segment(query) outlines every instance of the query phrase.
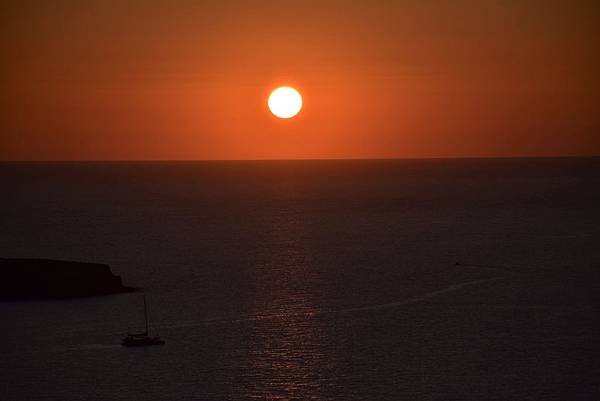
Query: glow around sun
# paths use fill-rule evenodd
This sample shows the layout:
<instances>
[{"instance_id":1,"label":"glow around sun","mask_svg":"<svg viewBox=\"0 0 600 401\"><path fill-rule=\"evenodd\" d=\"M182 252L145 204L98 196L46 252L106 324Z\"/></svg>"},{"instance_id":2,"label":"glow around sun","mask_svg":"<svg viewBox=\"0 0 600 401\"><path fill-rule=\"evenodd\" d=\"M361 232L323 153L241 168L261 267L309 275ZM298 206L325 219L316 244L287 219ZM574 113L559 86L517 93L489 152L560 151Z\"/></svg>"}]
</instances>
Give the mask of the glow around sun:
<instances>
[{"instance_id":1,"label":"glow around sun","mask_svg":"<svg viewBox=\"0 0 600 401\"><path fill-rule=\"evenodd\" d=\"M276 89L271 93L268 99L268 106L271 112L278 118L287 119L291 118L297 115L302 108L303 103L301 95L295 88L284 86Z\"/></svg>"}]
</instances>

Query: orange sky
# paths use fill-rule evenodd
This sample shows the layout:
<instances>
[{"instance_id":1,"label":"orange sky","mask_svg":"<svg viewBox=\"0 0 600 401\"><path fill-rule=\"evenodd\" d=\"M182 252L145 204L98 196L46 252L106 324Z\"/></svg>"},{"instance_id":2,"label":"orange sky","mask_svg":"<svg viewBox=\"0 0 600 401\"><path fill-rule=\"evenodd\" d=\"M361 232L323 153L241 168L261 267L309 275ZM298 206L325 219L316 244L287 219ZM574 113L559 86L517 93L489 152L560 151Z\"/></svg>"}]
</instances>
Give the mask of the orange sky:
<instances>
[{"instance_id":1,"label":"orange sky","mask_svg":"<svg viewBox=\"0 0 600 401\"><path fill-rule=\"evenodd\" d=\"M600 155L600 77L600 2L585 0L558 1L436 0L376 1L232 1L124 0L86 1L4 0L0 6L0 73L0 159L17 160L346 158ZM268 112L266 102L270 89L285 84L299 88L306 106L297 118L279 121Z\"/></svg>"}]
</instances>

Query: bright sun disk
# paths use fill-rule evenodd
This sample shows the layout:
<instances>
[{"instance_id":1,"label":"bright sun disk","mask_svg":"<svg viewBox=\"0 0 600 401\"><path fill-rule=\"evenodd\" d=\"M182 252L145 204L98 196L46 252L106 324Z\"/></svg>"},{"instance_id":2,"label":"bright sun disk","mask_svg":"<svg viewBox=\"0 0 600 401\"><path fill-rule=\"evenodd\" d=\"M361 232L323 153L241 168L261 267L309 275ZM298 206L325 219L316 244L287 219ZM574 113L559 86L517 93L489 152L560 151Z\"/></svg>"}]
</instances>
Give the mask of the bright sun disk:
<instances>
[{"instance_id":1,"label":"bright sun disk","mask_svg":"<svg viewBox=\"0 0 600 401\"><path fill-rule=\"evenodd\" d=\"M297 115L302 108L303 103L301 95L296 89L286 86L275 89L270 95L268 101L268 106L271 112L277 117L284 119L288 119Z\"/></svg>"}]
</instances>

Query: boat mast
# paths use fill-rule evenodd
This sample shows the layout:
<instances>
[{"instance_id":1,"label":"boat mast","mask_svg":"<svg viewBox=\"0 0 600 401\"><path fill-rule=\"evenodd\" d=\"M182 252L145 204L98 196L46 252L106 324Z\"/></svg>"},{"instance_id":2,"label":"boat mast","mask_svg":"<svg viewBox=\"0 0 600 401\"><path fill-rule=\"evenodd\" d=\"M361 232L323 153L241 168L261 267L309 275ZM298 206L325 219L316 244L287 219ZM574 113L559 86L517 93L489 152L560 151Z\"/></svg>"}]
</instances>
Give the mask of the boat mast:
<instances>
[{"instance_id":1,"label":"boat mast","mask_svg":"<svg viewBox=\"0 0 600 401\"><path fill-rule=\"evenodd\" d=\"M148 317L147 304L145 292L144 293L144 302L145 320L145 334L148 335Z\"/></svg>"}]
</instances>

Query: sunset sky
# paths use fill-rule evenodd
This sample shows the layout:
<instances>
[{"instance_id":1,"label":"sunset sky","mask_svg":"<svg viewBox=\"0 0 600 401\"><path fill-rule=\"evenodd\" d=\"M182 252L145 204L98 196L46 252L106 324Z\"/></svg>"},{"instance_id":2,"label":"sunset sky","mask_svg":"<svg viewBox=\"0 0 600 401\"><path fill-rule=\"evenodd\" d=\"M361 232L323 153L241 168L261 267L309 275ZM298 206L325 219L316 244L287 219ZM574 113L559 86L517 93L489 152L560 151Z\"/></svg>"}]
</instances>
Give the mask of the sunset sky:
<instances>
[{"instance_id":1,"label":"sunset sky","mask_svg":"<svg viewBox=\"0 0 600 401\"><path fill-rule=\"evenodd\" d=\"M600 3L596 0L517 0L286 1L77 0L4 0L0 6L1 55L0 70L0 160L238 159L450 157L600 155ZM270 90L288 84L300 90L305 103L300 115L288 120L276 119L266 107Z\"/></svg>"}]
</instances>

